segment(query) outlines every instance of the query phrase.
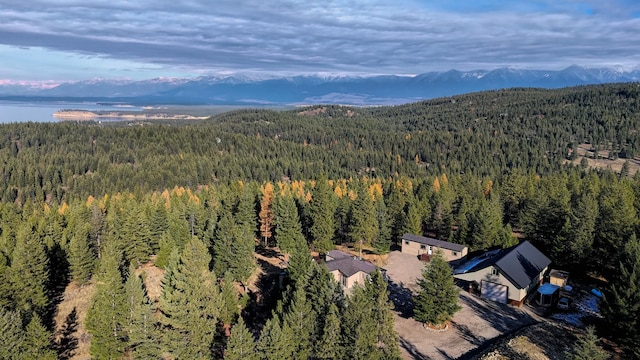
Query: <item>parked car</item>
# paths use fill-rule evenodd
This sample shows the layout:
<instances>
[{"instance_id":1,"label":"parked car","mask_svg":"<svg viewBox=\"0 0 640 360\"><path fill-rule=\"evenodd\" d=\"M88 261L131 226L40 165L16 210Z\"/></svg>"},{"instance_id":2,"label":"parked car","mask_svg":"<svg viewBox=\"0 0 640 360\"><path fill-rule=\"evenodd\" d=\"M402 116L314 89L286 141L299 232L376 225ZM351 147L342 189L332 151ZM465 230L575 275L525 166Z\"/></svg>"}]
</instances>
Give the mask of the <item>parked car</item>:
<instances>
[{"instance_id":1,"label":"parked car","mask_svg":"<svg viewBox=\"0 0 640 360\"><path fill-rule=\"evenodd\" d=\"M568 310L570 307L571 303L571 299L566 297L561 297L563 298L560 298L557 304L557 308L563 310Z\"/></svg>"}]
</instances>

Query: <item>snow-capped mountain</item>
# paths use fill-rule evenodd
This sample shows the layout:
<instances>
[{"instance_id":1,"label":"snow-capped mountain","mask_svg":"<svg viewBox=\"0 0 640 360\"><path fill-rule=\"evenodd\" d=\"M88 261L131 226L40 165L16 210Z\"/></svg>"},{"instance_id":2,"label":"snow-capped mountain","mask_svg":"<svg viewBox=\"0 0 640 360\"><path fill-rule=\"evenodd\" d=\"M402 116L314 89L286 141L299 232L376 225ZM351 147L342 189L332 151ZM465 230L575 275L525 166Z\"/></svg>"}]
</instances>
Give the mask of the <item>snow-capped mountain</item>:
<instances>
[{"instance_id":1,"label":"snow-capped mountain","mask_svg":"<svg viewBox=\"0 0 640 360\"><path fill-rule=\"evenodd\" d=\"M13 84L9 85L0 83L0 96L16 95L46 97L115 99L140 104L289 104L299 103L393 104L478 91L515 87L556 88L579 85L619 82L631 82L640 81L640 68L628 70L617 68L589 68L573 65L562 70L554 71L520 69L508 67L490 70L430 72L411 76L385 75L371 76L350 76L329 74L282 76L250 74L206 76L190 79L160 78L142 81L110 80L99 79L61 84L51 88L41 89Z\"/></svg>"}]
</instances>

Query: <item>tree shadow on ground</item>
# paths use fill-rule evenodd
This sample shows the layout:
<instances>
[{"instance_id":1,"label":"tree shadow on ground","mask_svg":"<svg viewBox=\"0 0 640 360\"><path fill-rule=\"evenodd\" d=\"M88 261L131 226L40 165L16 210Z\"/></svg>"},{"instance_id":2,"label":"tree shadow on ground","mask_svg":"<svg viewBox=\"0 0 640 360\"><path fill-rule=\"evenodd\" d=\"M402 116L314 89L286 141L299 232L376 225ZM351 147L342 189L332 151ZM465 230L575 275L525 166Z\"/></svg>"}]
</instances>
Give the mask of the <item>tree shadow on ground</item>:
<instances>
[{"instance_id":1,"label":"tree shadow on ground","mask_svg":"<svg viewBox=\"0 0 640 360\"><path fill-rule=\"evenodd\" d=\"M443 349L437 348L435 349L441 354L444 359L449 360L454 360L454 358L448 355Z\"/></svg>"},{"instance_id":2,"label":"tree shadow on ground","mask_svg":"<svg viewBox=\"0 0 640 360\"><path fill-rule=\"evenodd\" d=\"M502 304L491 301L478 299L466 294L462 294L458 297L462 303L475 312L477 316L488 322L494 329L501 333L512 331L524 325L532 324L538 322L531 315L520 309L506 304Z\"/></svg>"},{"instance_id":3,"label":"tree shadow on ground","mask_svg":"<svg viewBox=\"0 0 640 360\"><path fill-rule=\"evenodd\" d=\"M60 329L56 333L55 347L58 354L58 359L69 359L73 357L74 353L78 346L78 338L73 335L77 332L78 326L77 311L75 307L73 309L66 318L64 323Z\"/></svg>"},{"instance_id":4,"label":"tree shadow on ground","mask_svg":"<svg viewBox=\"0 0 640 360\"><path fill-rule=\"evenodd\" d=\"M261 259L257 259L258 265L262 268L263 272L256 283L257 291L248 291L249 301L246 307L243 311L244 318L247 319L247 325L254 334L258 334L267 321L271 316L272 309L275 309L277 302L281 297L282 291L280 287L280 275L283 271L278 267L273 265L266 261ZM284 277L282 287L285 289L287 282Z\"/></svg>"},{"instance_id":5,"label":"tree shadow on ground","mask_svg":"<svg viewBox=\"0 0 640 360\"><path fill-rule=\"evenodd\" d=\"M401 317L405 318L409 318L413 316L414 305L413 300L413 294L411 290L405 287L404 287L402 283L398 284L390 280L388 281L389 299L393 302L395 311L397 311Z\"/></svg>"},{"instance_id":6,"label":"tree shadow on ground","mask_svg":"<svg viewBox=\"0 0 640 360\"><path fill-rule=\"evenodd\" d=\"M475 335L467 325L461 324L451 320L452 327L458 332L461 337L473 345L478 346L483 343L486 339L483 337L479 337Z\"/></svg>"},{"instance_id":7,"label":"tree shadow on ground","mask_svg":"<svg viewBox=\"0 0 640 360\"><path fill-rule=\"evenodd\" d=\"M412 358L418 360L431 360L431 358L430 357L422 353L416 348L417 347L405 339L401 337L400 338L400 346L407 351Z\"/></svg>"},{"instance_id":8,"label":"tree shadow on ground","mask_svg":"<svg viewBox=\"0 0 640 360\"><path fill-rule=\"evenodd\" d=\"M271 258L275 258L284 259L284 257L282 253L274 249L262 246L263 245L256 245L255 250L255 252L265 257Z\"/></svg>"}]
</instances>

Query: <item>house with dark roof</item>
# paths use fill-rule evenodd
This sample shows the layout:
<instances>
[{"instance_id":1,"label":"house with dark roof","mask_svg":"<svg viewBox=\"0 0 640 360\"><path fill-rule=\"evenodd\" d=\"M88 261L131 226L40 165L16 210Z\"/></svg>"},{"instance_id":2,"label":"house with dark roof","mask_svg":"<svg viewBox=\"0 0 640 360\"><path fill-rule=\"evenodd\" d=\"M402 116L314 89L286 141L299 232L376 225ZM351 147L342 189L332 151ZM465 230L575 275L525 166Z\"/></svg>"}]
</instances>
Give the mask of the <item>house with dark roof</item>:
<instances>
[{"instance_id":1,"label":"house with dark roof","mask_svg":"<svg viewBox=\"0 0 640 360\"><path fill-rule=\"evenodd\" d=\"M513 247L485 252L481 255L466 262L454 270L454 278L468 282L469 289L475 289L479 291L482 298L502 303L507 303L518 306L522 305L527 295L540 284L546 271L547 271L551 261L527 240Z\"/></svg>"},{"instance_id":2,"label":"house with dark roof","mask_svg":"<svg viewBox=\"0 0 640 360\"><path fill-rule=\"evenodd\" d=\"M362 259L338 250L333 250L326 253L325 264L328 270L341 285L344 290L348 293L350 289L358 284L364 284L370 274L376 270L376 266L373 264Z\"/></svg>"},{"instance_id":3,"label":"house with dark roof","mask_svg":"<svg viewBox=\"0 0 640 360\"><path fill-rule=\"evenodd\" d=\"M468 248L464 245L456 244L432 238L420 236L412 234L404 234L402 238L402 245L401 252L407 254L420 256L424 254L431 255L435 254L435 252L439 250L447 262L456 261L465 258L468 252Z\"/></svg>"}]
</instances>

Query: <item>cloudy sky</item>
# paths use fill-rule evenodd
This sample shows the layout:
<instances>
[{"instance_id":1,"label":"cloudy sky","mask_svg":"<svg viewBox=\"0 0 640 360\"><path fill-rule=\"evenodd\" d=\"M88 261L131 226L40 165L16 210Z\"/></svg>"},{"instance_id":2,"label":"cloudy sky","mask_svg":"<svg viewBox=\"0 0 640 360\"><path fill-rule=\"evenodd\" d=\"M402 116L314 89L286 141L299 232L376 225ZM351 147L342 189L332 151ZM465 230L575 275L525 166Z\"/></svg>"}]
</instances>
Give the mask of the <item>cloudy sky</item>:
<instances>
[{"instance_id":1,"label":"cloudy sky","mask_svg":"<svg viewBox=\"0 0 640 360\"><path fill-rule=\"evenodd\" d=\"M427 71L489 69L506 66L555 70L574 64L589 66L613 65L628 69L640 67L640 0L577 1L569 0L322 0L0 0L0 81L69 81L96 78L139 79L242 73L257 74L415 74Z\"/></svg>"}]
</instances>

